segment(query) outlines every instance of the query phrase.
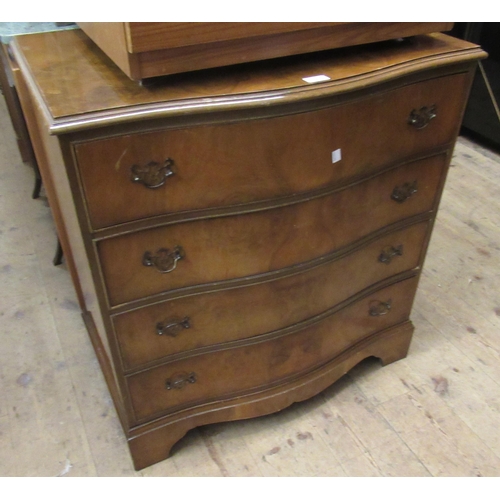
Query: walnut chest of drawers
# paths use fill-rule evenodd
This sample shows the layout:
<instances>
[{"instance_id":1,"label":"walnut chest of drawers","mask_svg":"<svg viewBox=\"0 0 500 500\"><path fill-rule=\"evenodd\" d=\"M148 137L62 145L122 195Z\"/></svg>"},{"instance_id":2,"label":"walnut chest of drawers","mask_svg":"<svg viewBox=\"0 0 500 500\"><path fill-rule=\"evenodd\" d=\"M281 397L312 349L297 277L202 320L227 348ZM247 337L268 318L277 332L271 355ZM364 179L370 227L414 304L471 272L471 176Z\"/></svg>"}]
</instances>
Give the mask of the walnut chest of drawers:
<instances>
[{"instance_id":1,"label":"walnut chest of drawers","mask_svg":"<svg viewBox=\"0 0 500 500\"><path fill-rule=\"evenodd\" d=\"M367 356L378 356L384 365L407 355L413 329L409 318L415 292L476 62L485 55L477 46L439 34L250 65L176 76L138 86L102 57L81 32L75 31L22 37L13 46L21 71L17 85L20 92L59 234L87 325L138 469L168 457L171 446L191 428L208 423L240 419L274 412L319 393Z\"/></svg>"}]
</instances>

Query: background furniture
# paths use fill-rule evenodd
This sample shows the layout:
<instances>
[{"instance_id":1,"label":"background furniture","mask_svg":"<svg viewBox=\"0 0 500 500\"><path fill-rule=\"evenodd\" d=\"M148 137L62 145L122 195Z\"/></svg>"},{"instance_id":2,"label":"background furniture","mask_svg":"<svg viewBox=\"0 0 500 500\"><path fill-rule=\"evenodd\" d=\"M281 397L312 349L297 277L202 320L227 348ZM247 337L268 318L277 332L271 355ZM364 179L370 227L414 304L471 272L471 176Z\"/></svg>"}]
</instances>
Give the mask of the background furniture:
<instances>
[{"instance_id":1,"label":"background furniture","mask_svg":"<svg viewBox=\"0 0 500 500\"><path fill-rule=\"evenodd\" d=\"M14 74L19 71L11 52L9 44L15 36L24 34L50 32L76 28L75 23L39 22L28 23L14 22L0 22L0 87L5 99L17 141L22 160L33 168L35 176L32 198L37 199L40 195L42 184L42 178L38 164L19 99L15 84ZM62 264L63 253L61 245L58 239L55 254L53 260L54 265Z\"/></svg>"},{"instance_id":2,"label":"background furniture","mask_svg":"<svg viewBox=\"0 0 500 500\"><path fill-rule=\"evenodd\" d=\"M469 101L466 109L462 126L463 132L488 146L500 149L500 23L489 22L485 23L455 23L454 27L450 34L480 45L488 52L488 58L481 62L479 69L476 73L473 84Z\"/></svg>"},{"instance_id":3,"label":"background furniture","mask_svg":"<svg viewBox=\"0 0 500 500\"><path fill-rule=\"evenodd\" d=\"M9 42L16 36L24 34L46 32L69 29L75 29L74 23L63 23L37 22L31 23L9 22L0 22L0 40L1 44L0 51L0 86L6 102L9 113L16 136L20 152L23 162L27 163L34 169L35 175L35 182L32 197L37 199L40 192L42 181L36 159L19 101L14 81L13 72L18 71L9 48Z\"/></svg>"},{"instance_id":4,"label":"background furniture","mask_svg":"<svg viewBox=\"0 0 500 500\"><path fill-rule=\"evenodd\" d=\"M306 22L169 22L79 22L78 24L106 55L129 77L139 81L149 78L209 68L215 68L254 61L271 59L298 54L303 54L346 46L352 46L427 33L450 30L454 23L382 22L377 23L333 22L316 23Z\"/></svg>"}]
</instances>

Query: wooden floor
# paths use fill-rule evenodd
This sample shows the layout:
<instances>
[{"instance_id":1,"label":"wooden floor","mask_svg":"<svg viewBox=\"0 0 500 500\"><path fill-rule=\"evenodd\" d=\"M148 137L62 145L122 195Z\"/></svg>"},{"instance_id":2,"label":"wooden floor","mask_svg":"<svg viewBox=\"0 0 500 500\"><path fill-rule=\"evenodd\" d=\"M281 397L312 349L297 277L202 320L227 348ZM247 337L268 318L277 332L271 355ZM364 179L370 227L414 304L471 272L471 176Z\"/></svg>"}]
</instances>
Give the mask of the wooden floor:
<instances>
[{"instance_id":1,"label":"wooden floor","mask_svg":"<svg viewBox=\"0 0 500 500\"><path fill-rule=\"evenodd\" d=\"M66 267L51 265L57 239L45 197L32 201L33 171L21 161L3 99L0 103L0 476L40 476L326 476L500 476L500 157L463 138L459 139L412 316L416 329L408 358L383 368L375 361L364 362L324 393L275 415L251 420L213 425L191 431L175 448L172 458L139 472L134 471L122 431L81 318Z\"/></svg>"}]
</instances>

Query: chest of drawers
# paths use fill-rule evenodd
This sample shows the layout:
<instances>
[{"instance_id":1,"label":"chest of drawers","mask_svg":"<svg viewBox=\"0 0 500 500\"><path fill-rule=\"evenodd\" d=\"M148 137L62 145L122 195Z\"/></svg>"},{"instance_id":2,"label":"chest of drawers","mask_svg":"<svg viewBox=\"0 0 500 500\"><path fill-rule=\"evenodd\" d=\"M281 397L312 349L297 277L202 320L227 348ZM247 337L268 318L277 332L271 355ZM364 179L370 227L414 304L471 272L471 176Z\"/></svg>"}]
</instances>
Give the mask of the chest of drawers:
<instances>
[{"instance_id":1,"label":"chest of drawers","mask_svg":"<svg viewBox=\"0 0 500 500\"><path fill-rule=\"evenodd\" d=\"M13 45L23 78L19 83L31 130L40 136L39 154L53 209L58 211L58 228L87 326L128 439L135 466L140 469L168 457L172 445L194 426L272 413L319 393L365 357L374 356L386 364L406 356L412 335L411 308L476 62L484 53L476 46L438 34L354 49L173 77L140 88L107 63L79 31L23 38Z\"/></svg>"}]
</instances>

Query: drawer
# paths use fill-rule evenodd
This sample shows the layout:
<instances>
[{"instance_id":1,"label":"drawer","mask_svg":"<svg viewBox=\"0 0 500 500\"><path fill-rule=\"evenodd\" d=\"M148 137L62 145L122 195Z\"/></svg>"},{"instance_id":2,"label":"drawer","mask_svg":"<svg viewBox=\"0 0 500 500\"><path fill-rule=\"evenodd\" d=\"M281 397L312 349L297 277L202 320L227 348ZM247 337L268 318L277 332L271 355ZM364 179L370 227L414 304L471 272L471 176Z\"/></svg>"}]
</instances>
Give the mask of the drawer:
<instances>
[{"instance_id":1,"label":"drawer","mask_svg":"<svg viewBox=\"0 0 500 500\"><path fill-rule=\"evenodd\" d=\"M166 356L212 345L247 338L289 326L321 313L381 280L418 266L429 224L423 222L383 236L340 258L296 275L244 287L176 299L114 316L113 321L125 370L136 369L148 363L157 361Z\"/></svg>"},{"instance_id":2,"label":"drawer","mask_svg":"<svg viewBox=\"0 0 500 500\"><path fill-rule=\"evenodd\" d=\"M362 339L383 329L395 325L408 319L417 283L417 278L411 278L376 292L348 306L323 320L292 333L266 341L256 342L240 347L212 352L188 358L129 376L127 380L132 404L138 422L149 418L190 405L221 399L261 389L314 369L326 363Z\"/></svg>"},{"instance_id":3,"label":"drawer","mask_svg":"<svg viewBox=\"0 0 500 500\"><path fill-rule=\"evenodd\" d=\"M392 223L432 209L447 156L443 154L428 159L410 163L326 196L287 206L253 213L181 223L105 239L97 243L103 275L110 305L117 305L156 294L189 286L245 277L277 270L325 255ZM417 186L417 192L398 201L394 201L395 191Z\"/></svg>"},{"instance_id":4,"label":"drawer","mask_svg":"<svg viewBox=\"0 0 500 500\"><path fill-rule=\"evenodd\" d=\"M468 87L468 75L460 74L426 81L322 110L286 116L218 125L210 125L143 133L136 133L76 144L74 148L92 227L97 229L161 214L240 204L305 192L340 182L351 177L376 171L382 166L450 142L454 138ZM434 106L436 116L422 129L408 123L411 113ZM332 151L341 151L341 159L333 164Z\"/></svg>"}]
</instances>

